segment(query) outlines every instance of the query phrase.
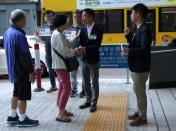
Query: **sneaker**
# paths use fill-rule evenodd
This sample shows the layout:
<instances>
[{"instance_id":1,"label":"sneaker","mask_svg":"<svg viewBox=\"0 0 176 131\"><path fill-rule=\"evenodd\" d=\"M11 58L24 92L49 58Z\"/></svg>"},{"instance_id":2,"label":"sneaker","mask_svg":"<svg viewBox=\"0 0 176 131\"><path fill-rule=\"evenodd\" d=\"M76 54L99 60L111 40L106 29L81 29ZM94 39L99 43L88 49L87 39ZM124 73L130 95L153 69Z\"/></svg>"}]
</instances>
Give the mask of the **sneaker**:
<instances>
[{"instance_id":1,"label":"sneaker","mask_svg":"<svg viewBox=\"0 0 176 131\"><path fill-rule=\"evenodd\" d=\"M85 91L81 91L83 92L80 92L79 97L82 98L85 96Z\"/></svg>"},{"instance_id":2,"label":"sneaker","mask_svg":"<svg viewBox=\"0 0 176 131\"><path fill-rule=\"evenodd\" d=\"M47 91L47 93L51 93L58 90L57 89L56 87L50 87Z\"/></svg>"},{"instance_id":3,"label":"sneaker","mask_svg":"<svg viewBox=\"0 0 176 131\"><path fill-rule=\"evenodd\" d=\"M72 92L70 96L70 97L74 97L78 95L77 92Z\"/></svg>"},{"instance_id":4,"label":"sneaker","mask_svg":"<svg viewBox=\"0 0 176 131\"><path fill-rule=\"evenodd\" d=\"M30 119L27 117L23 120L25 121L22 121L18 120L17 125L19 127L30 127L35 126L39 124L39 121L38 120L34 120Z\"/></svg>"},{"instance_id":5,"label":"sneaker","mask_svg":"<svg viewBox=\"0 0 176 131\"><path fill-rule=\"evenodd\" d=\"M11 125L16 124L17 124L18 119L19 119L18 115L15 116L17 117L14 117L8 116L7 120L7 124L13 124Z\"/></svg>"}]
</instances>

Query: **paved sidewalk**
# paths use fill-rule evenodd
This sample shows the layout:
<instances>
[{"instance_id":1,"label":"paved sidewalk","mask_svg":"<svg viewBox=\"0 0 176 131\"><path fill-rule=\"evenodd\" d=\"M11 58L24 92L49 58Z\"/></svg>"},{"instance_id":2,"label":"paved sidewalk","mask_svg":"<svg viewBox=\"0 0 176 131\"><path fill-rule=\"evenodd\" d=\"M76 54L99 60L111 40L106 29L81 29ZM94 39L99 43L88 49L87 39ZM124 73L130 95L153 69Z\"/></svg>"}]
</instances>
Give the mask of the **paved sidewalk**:
<instances>
[{"instance_id":1,"label":"paved sidewalk","mask_svg":"<svg viewBox=\"0 0 176 131\"><path fill-rule=\"evenodd\" d=\"M70 98L67 105L67 109L74 112L75 116L73 118L71 123L63 123L55 121L55 117L57 112L56 102L57 92L51 94L47 94L46 91L38 93L33 93L32 101L29 102L27 113L31 118L37 119L40 121L40 125L30 128L19 128L15 126L11 127L6 125L6 119L9 113L10 105L9 105L12 94L13 86L8 80L0 80L0 131L81 131L90 115L89 109L81 110L77 107L84 102L84 98L80 99L78 96L75 98ZM137 127L129 127L129 121L126 121L126 131L175 131L176 127L176 113L175 115L176 107L176 88L168 88L164 89L159 89L147 90L148 100L148 124L143 126ZM100 70L100 92L127 92L129 97L128 109L128 113L127 115L135 111L136 107L136 101L134 93L133 94L132 84L125 84L126 80L125 76L126 74L125 70L120 70L113 69L109 70ZM46 78L42 80L42 87L46 89L50 86L49 84L49 80L50 79ZM79 75L79 92L81 89L81 78ZM37 86L32 85L33 89Z\"/></svg>"},{"instance_id":2,"label":"paved sidewalk","mask_svg":"<svg viewBox=\"0 0 176 131\"><path fill-rule=\"evenodd\" d=\"M11 84L6 80L1 80L0 83L1 83L0 88L0 110L1 108L0 115L0 131L25 131L29 130L36 131L81 131L86 121L89 117L90 114L89 109L81 110L77 107L84 102L85 98L81 98L81 100L78 96L75 98L70 98L67 107L67 109L73 112L74 112L75 116L73 118L71 123L66 123L56 122L55 119L57 112L56 102L57 92L52 93L47 95L46 91L38 93L33 92L32 102L31 100L29 103L27 113L31 118L37 119L40 121L40 125L35 127L29 128L22 128L22 129L15 126L11 127L7 126L6 123L6 117L8 116L10 107L9 105L11 96L12 95L13 85ZM126 80L119 80L101 79L100 82L100 92L105 92L103 91L110 92L115 92L124 91L126 92L128 88L129 90L130 85L123 84L123 82L121 82ZM46 89L49 85L48 79L44 79L42 83L42 86ZM80 86L81 84L79 79L79 81L79 89L80 91ZM35 88L35 85L32 85L33 89Z\"/></svg>"}]
</instances>

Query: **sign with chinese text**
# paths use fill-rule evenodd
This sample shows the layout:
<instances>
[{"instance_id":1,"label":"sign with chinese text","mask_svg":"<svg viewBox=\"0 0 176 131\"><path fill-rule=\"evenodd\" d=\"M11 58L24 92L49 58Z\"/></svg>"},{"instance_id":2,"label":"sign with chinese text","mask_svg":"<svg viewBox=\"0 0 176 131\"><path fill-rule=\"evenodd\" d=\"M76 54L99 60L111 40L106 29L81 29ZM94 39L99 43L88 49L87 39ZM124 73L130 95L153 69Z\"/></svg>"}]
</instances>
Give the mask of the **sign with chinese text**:
<instances>
[{"instance_id":1,"label":"sign with chinese text","mask_svg":"<svg viewBox=\"0 0 176 131\"><path fill-rule=\"evenodd\" d=\"M77 0L77 7L78 9L91 8L114 8L127 7L131 7L136 4L139 3L143 3L147 5L148 6L153 6L168 5L176 5L176 0Z\"/></svg>"},{"instance_id":2,"label":"sign with chinese text","mask_svg":"<svg viewBox=\"0 0 176 131\"><path fill-rule=\"evenodd\" d=\"M38 29L37 27L37 32L36 32L38 36L51 36L52 33L51 32L50 28L40 27Z\"/></svg>"},{"instance_id":3,"label":"sign with chinese text","mask_svg":"<svg viewBox=\"0 0 176 131\"><path fill-rule=\"evenodd\" d=\"M121 50L121 45L119 44L115 44L113 45L102 45L100 49L100 67L103 68L128 68L127 55L124 55ZM123 47L127 47L127 45L123 45Z\"/></svg>"}]
</instances>

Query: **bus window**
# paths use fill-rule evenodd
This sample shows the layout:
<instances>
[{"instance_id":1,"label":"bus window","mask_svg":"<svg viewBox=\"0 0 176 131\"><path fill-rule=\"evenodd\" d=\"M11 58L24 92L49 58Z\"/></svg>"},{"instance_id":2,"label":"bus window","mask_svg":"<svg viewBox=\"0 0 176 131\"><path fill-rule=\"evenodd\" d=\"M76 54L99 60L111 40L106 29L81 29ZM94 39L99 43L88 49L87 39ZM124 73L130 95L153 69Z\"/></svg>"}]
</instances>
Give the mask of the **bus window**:
<instances>
[{"instance_id":1,"label":"bus window","mask_svg":"<svg viewBox=\"0 0 176 131\"><path fill-rule=\"evenodd\" d=\"M160 8L159 13L159 31L162 32L175 32L176 30L176 7L169 7L167 8L163 7L165 8Z\"/></svg>"},{"instance_id":2,"label":"bus window","mask_svg":"<svg viewBox=\"0 0 176 131\"><path fill-rule=\"evenodd\" d=\"M124 17L123 10L102 10L100 11L95 11L95 23L97 23L103 31L105 33L123 33L124 29L124 22L123 15Z\"/></svg>"},{"instance_id":3,"label":"bus window","mask_svg":"<svg viewBox=\"0 0 176 131\"><path fill-rule=\"evenodd\" d=\"M94 19L96 24L98 24L98 25L104 33L105 31L106 33L106 25L105 27L106 23L105 25L106 21L105 16L105 11L103 10L99 11L95 11L95 15Z\"/></svg>"},{"instance_id":4,"label":"bus window","mask_svg":"<svg viewBox=\"0 0 176 131\"><path fill-rule=\"evenodd\" d=\"M123 33L124 31L124 23L123 19L124 21L123 16L124 18L123 14L123 10L108 10L107 13L107 19L108 17L107 21L108 31L110 33Z\"/></svg>"},{"instance_id":5,"label":"bus window","mask_svg":"<svg viewBox=\"0 0 176 131\"><path fill-rule=\"evenodd\" d=\"M152 40L155 41L156 39L156 11L154 9L150 9L148 13L148 15L146 19L146 22L150 28L152 32ZM127 26L129 27L133 26L131 20L131 12L129 9L127 12Z\"/></svg>"},{"instance_id":6,"label":"bus window","mask_svg":"<svg viewBox=\"0 0 176 131\"><path fill-rule=\"evenodd\" d=\"M152 32L152 40L155 41L156 41L156 13L155 9L150 9L148 13L148 15L146 21L146 22L149 26Z\"/></svg>"}]
</instances>

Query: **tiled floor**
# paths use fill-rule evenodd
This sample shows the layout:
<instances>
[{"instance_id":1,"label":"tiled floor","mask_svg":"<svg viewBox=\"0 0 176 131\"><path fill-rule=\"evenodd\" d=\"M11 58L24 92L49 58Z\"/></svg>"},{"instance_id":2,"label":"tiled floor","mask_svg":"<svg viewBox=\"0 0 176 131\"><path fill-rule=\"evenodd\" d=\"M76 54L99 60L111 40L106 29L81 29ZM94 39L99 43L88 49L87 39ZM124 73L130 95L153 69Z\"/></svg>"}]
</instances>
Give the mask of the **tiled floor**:
<instances>
[{"instance_id":1,"label":"tiled floor","mask_svg":"<svg viewBox=\"0 0 176 131\"><path fill-rule=\"evenodd\" d=\"M9 102L10 104L10 99L12 95L13 85L6 80L0 80L0 131L81 131L85 123L90 115L89 109L81 110L78 108L80 104L84 102L84 98L80 99L78 96L75 98L70 98L66 108L74 113L75 115L73 118L71 123L67 123L55 122L55 118L57 111L56 102L57 92L50 94L45 93L47 92L33 93L32 100L28 104L27 114L32 118L39 119L40 125L35 127L29 128L19 128L15 126L11 127L6 125L6 117L8 116L10 107ZM152 90L147 91L148 97L148 124L140 127L130 127L128 119L126 122L126 131L175 131L176 127L176 88L170 88L166 89L162 89ZM132 84L123 84L127 81L119 76L119 79L113 76L111 80L110 76L100 79L100 92L127 92L129 97L128 110L128 114L135 111L136 103L132 88ZM44 78L42 85L46 90L49 85L49 80ZM81 85L79 80L79 91ZM35 85L32 86L35 88Z\"/></svg>"}]
</instances>

